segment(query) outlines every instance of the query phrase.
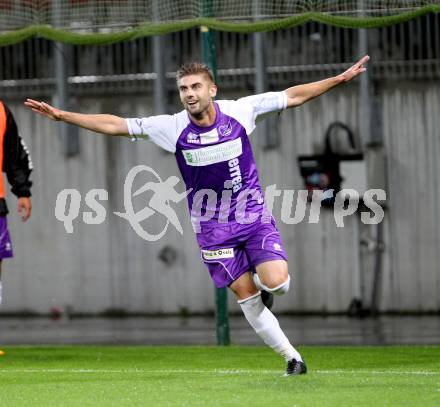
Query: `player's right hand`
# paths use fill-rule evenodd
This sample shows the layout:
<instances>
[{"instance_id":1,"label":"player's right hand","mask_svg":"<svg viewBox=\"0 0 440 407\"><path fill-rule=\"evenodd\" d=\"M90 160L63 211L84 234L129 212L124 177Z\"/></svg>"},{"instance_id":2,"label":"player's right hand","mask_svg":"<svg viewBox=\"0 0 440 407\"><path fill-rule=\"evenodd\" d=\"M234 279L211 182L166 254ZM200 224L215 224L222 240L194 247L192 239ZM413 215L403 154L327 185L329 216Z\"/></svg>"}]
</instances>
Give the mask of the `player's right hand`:
<instances>
[{"instance_id":1,"label":"player's right hand","mask_svg":"<svg viewBox=\"0 0 440 407\"><path fill-rule=\"evenodd\" d=\"M62 110L56 108L46 103L39 101L37 101L32 99L28 99L23 103L29 108L36 113L49 118L53 120L58 121L62 119Z\"/></svg>"}]
</instances>

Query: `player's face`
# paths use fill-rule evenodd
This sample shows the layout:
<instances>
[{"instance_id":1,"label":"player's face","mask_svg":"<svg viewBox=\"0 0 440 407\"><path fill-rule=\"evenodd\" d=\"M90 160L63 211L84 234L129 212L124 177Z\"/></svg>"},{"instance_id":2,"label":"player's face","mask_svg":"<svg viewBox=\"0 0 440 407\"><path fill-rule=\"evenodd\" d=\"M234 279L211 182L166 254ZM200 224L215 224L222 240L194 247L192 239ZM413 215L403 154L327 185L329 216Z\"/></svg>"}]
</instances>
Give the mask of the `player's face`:
<instances>
[{"instance_id":1,"label":"player's face","mask_svg":"<svg viewBox=\"0 0 440 407\"><path fill-rule=\"evenodd\" d=\"M216 96L217 89L216 85L209 80L204 74L196 74L194 75L189 75L179 79L178 84L179 93L181 101L184 107L191 115L196 117L201 115L208 110L212 102L212 98Z\"/></svg>"}]
</instances>

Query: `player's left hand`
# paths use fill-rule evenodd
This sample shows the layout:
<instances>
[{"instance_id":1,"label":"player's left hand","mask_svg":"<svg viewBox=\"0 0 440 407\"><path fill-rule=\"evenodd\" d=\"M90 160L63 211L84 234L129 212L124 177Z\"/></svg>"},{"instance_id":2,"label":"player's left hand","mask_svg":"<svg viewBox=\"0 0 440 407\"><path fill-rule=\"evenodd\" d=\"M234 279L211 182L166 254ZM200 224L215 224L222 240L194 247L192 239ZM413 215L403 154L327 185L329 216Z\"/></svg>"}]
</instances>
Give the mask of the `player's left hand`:
<instances>
[{"instance_id":1,"label":"player's left hand","mask_svg":"<svg viewBox=\"0 0 440 407\"><path fill-rule=\"evenodd\" d=\"M368 55L366 55L362 58L352 66L340 75L345 83L351 80L360 74L366 71L364 64L367 63L370 58Z\"/></svg>"},{"instance_id":2,"label":"player's left hand","mask_svg":"<svg viewBox=\"0 0 440 407\"><path fill-rule=\"evenodd\" d=\"M32 206L31 201L29 197L22 197L18 198L18 212L21 217L22 221L25 222L28 220L31 214L31 210Z\"/></svg>"}]
</instances>

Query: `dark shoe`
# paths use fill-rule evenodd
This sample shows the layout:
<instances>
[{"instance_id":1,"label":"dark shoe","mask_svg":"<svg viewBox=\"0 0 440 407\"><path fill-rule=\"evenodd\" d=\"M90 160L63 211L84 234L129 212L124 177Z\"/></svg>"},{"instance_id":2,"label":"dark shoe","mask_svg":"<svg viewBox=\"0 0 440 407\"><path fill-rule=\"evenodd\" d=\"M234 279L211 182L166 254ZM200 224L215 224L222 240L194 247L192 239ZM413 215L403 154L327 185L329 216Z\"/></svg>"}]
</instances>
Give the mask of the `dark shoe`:
<instances>
[{"instance_id":1,"label":"dark shoe","mask_svg":"<svg viewBox=\"0 0 440 407\"><path fill-rule=\"evenodd\" d=\"M273 305L274 301L274 297L272 293L262 290L261 293L261 298L264 305L269 309L271 309Z\"/></svg>"},{"instance_id":2,"label":"dark shoe","mask_svg":"<svg viewBox=\"0 0 440 407\"><path fill-rule=\"evenodd\" d=\"M293 359L289 361L288 360L285 376L305 374L307 371L306 363Z\"/></svg>"}]
</instances>

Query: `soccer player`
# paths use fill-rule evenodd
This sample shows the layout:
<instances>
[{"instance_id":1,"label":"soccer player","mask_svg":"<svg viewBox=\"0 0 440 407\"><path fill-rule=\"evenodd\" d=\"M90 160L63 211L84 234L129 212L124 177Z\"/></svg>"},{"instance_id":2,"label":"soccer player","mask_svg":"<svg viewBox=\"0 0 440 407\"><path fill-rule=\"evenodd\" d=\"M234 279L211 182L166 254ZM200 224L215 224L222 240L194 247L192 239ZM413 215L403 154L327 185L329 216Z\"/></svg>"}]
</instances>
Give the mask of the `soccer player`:
<instances>
[{"instance_id":1,"label":"soccer player","mask_svg":"<svg viewBox=\"0 0 440 407\"><path fill-rule=\"evenodd\" d=\"M32 182L28 179L32 170L32 163L26 146L18 133L17 125L11 112L4 103L0 101L0 161L3 170L6 174L8 181L11 186L11 191L18 197L18 210L24 223L29 219L31 212L31 188ZM3 176L0 173L0 305L2 302L2 284L1 277L2 259L13 257L12 245L8 229L6 215L8 214L8 210L5 199L6 195L6 188Z\"/></svg>"},{"instance_id":2,"label":"soccer player","mask_svg":"<svg viewBox=\"0 0 440 407\"><path fill-rule=\"evenodd\" d=\"M188 190L188 202L202 258L208 268L215 285L219 287L229 287L235 294L246 318L252 327L265 343L287 361L287 375L306 374L306 366L300 354L291 344L281 329L277 319L264 304L261 297L262 292L281 295L288 291L290 283L286 253L274 221L265 207L249 137L256 126L256 122L266 114L298 106L340 84L350 81L365 70L364 65L370 57L366 56L340 75L316 82L291 87L281 92L270 92L246 97L236 100L213 100L217 93L217 87L210 72L205 65L198 63L186 63L177 72L177 86L184 109L177 114L125 119L113 115L85 114L63 111L40 101L29 99L24 103L35 112L54 120L67 122L93 131L110 135L149 139L164 149L175 154L178 166ZM249 216L243 216L243 196L245 203L245 210ZM247 201L249 194L253 199Z\"/></svg>"}]
</instances>

